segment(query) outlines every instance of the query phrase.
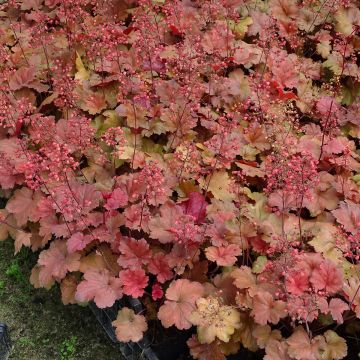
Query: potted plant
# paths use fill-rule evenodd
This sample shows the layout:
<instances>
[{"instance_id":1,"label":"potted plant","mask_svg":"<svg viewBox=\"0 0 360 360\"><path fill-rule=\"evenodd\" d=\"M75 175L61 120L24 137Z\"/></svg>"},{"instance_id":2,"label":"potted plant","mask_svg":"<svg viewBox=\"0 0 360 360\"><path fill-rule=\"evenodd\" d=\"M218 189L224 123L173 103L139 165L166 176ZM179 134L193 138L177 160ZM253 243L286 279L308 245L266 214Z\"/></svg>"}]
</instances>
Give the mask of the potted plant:
<instances>
[{"instance_id":1,"label":"potted plant","mask_svg":"<svg viewBox=\"0 0 360 360\"><path fill-rule=\"evenodd\" d=\"M0 323L0 359L3 360L7 360L10 353L11 345L10 337L8 331L7 325L2 323Z\"/></svg>"},{"instance_id":2,"label":"potted plant","mask_svg":"<svg viewBox=\"0 0 360 360\"><path fill-rule=\"evenodd\" d=\"M345 333L356 333L360 307L359 252L359 84L356 57L360 13L354 1L325 3L290 0L249 1L85 0L11 0L1 6L0 185L7 204L0 212L0 238L14 237L16 253L24 245L39 253L38 264L34 267L30 281L36 287L49 288L59 282L64 303L90 304L106 328L121 342L146 349L149 360L157 358L156 345L168 336L166 331L182 333L194 359L220 360L245 350L257 352L266 359L343 359L352 348Z\"/></svg>"}]
</instances>

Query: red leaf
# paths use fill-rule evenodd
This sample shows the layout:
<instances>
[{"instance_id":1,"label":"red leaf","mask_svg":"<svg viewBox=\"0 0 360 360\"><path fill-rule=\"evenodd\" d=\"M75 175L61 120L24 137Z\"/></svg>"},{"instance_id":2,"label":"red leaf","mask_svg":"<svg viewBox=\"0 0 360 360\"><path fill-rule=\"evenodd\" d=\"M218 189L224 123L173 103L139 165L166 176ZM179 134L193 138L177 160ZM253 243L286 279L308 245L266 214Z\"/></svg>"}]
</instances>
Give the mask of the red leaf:
<instances>
[{"instance_id":1,"label":"red leaf","mask_svg":"<svg viewBox=\"0 0 360 360\"><path fill-rule=\"evenodd\" d=\"M155 301L162 298L164 294L164 293L160 285L161 284L155 283L152 288L152 299Z\"/></svg>"},{"instance_id":2,"label":"red leaf","mask_svg":"<svg viewBox=\"0 0 360 360\"><path fill-rule=\"evenodd\" d=\"M309 277L307 273L302 271L298 271L296 272L290 273L286 280L286 287L289 292L295 295L302 295L305 291L309 289Z\"/></svg>"},{"instance_id":3,"label":"red leaf","mask_svg":"<svg viewBox=\"0 0 360 360\"><path fill-rule=\"evenodd\" d=\"M104 207L108 210L115 210L119 208L122 208L126 206L128 202L128 196L126 192L119 188L117 188L109 195L105 195L107 200L107 201ZM104 193L103 196L104 198Z\"/></svg>"},{"instance_id":4,"label":"red leaf","mask_svg":"<svg viewBox=\"0 0 360 360\"><path fill-rule=\"evenodd\" d=\"M80 302L84 302L94 300L96 304L99 308L111 307L117 299L122 298L121 284L120 280L111 275L107 269L89 269L84 275L84 280L78 285L75 296L75 299Z\"/></svg>"},{"instance_id":5,"label":"red leaf","mask_svg":"<svg viewBox=\"0 0 360 360\"><path fill-rule=\"evenodd\" d=\"M151 252L149 248L149 245L145 239L136 240L136 239L125 237L123 237L120 242L119 249L122 255L119 256L118 263L122 268L138 268L142 266L142 264L147 264L151 257Z\"/></svg>"},{"instance_id":6,"label":"red leaf","mask_svg":"<svg viewBox=\"0 0 360 360\"><path fill-rule=\"evenodd\" d=\"M31 66L33 67L23 67L19 69L10 77L9 82L9 86L11 90L18 90L30 84L35 78L36 71L35 67Z\"/></svg>"},{"instance_id":7,"label":"red leaf","mask_svg":"<svg viewBox=\"0 0 360 360\"><path fill-rule=\"evenodd\" d=\"M129 26L128 28L123 31L123 32L125 35L129 35L132 31L134 31L138 29L137 27Z\"/></svg>"},{"instance_id":8,"label":"red leaf","mask_svg":"<svg viewBox=\"0 0 360 360\"><path fill-rule=\"evenodd\" d=\"M238 160L237 160L237 162L242 164L246 165L256 168L260 167L259 166L259 164L255 161Z\"/></svg>"},{"instance_id":9,"label":"red leaf","mask_svg":"<svg viewBox=\"0 0 360 360\"><path fill-rule=\"evenodd\" d=\"M318 353L318 344L316 340L311 341L308 335L302 327L297 327L294 332L286 341L289 347L288 350L288 354L293 358L297 360L315 360L319 358L317 355Z\"/></svg>"},{"instance_id":10,"label":"red leaf","mask_svg":"<svg viewBox=\"0 0 360 360\"><path fill-rule=\"evenodd\" d=\"M78 232L74 234L67 240L67 247L68 251L70 254L84 249L92 240L92 237L89 235L85 235L80 232Z\"/></svg>"},{"instance_id":11,"label":"red leaf","mask_svg":"<svg viewBox=\"0 0 360 360\"><path fill-rule=\"evenodd\" d=\"M296 99L298 97L292 92L288 92L284 91L280 84L274 80L273 80L271 81L270 82L271 88L277 91L277 95L279 99L284 100L292 99Z\"/></svg>"},{"instance_id":12,"label":"red leaf","mask_svg":"<svg viewBox=\"0 0 360 360\"><path fill-rule=\"evenodd\" d=\"M76 302L75 297L76 290L78 283L76 277L72 275L68 275L62 281L60 287L61 291L62 301L64 305L77 303Z\"/></svg>"},{"instance_id":13,"label":"red leaf","mask_svg":"<svg viewBox=\"0 0 360 360\"><path fill-rule=\"evenodd\" d=\"M80 264L80 254L77 253L73 254L68 254L66 245L65 241L57 240L52 242L49 249L41 252L39 256L38 264L41 265L39 273L39 280L40 286L44 286L44 285L49 283L50 279L53 278L58 281L64 278L69 271L78 271Z\"/></svg>"},{"instance_id":14,"label":"red leaf","mask_svg":"<svg viewBox=\"0 0 360 360\"><path fill-rule=\"evenodd\" d=\"M173 277L173 274L166 258L164 254L160 252L159 252L150 258L150 260L148 266L148 271L153 274L157 276L157 280L161 283L163 283L169 280Z\"/></svg>"},{"instance_id":15,"label":"red leaf","mask_svg":"<svg viewBox=\"0 0 360 360\"><path fill-rule=\"evenodd\" d=\"M282 100L284 100L297 99L297 95L292 92L291 91L287 92L280 88L278 90L278 97Z\"/></svg>"},{"instance_id":16,"label":"red leaf","mask_svg":"<svg viewBox=\"0 0 360 360\"><path fill-rule=\"evenodd\" d=\"M179 330L189 329L192 325L188 319L190 315L195 309L196 300L203 296L204 292L203 286L197 282L192 282L186 279L181 279L172 282L166 292L166 302L159 308L158 317L164 327L168 328L174 324Z\"/></svg>"},{"instance_id":17,"label":"red leaf","mask_svg":"<svg viewBox=\"0 0 360 360\"><path fill-rule=\"evenodd\" d=\"M148 283L148 277L143 269L137 269L133 270L127 269L129 270L124 270L119 272L119 277L123 286L124 286L123 290L124 294L131 296L135 298L141 297L144 293L144 289Z\"/></svg>"},{"instance_id":18,"label":"red leaf","mask_svg":"<svg viewBox=\"0 0 360 360\"><path fill-rule=\"evenodd\" d=\"M7 204L6 207L9 213L13 214L19 226L22 226L26 224L28 220L35 222L39 220L39 215L37 211L37 206L38 202L42 199L41 192L35 192L25 187L22 188L17 190L14 193L14 194Z\"/></svg>"},{"instance_id":19,"label":"red leaf","mask_svg":"<svg viewBox=\"0 0 360 360\"><path fill-rule=\"evenodd\" d=\"M179 30L175 25L169 25L169 27L170 31L174 34L172 35L181 36L182 36L182 34Z\"/></svg>"},{"instance_id":20,"label":"red leaf","mask_svg":"<svg viewBox=\"0 0 360 360\"><path fill-rule=\"evenodd\" d=\"M217 265L222 266L232 266L236 262L237 258L241 253L242 252L239 246L235 244L231 244L223 247L217 247L213 246L207 247L205 251L207 259L208 259L217 263Z\"/></svg>"},{"instance_id":21,"label":"red leaf","mask_svg":"<svg viewBox=\"0 0 360 360\"><path fill-rule=\"evenodd\" d=\"M310 281L313 285L316 291L320 290L324 290L328 293L335 293L342 288L342 273L333 263L328 260L326 260L313 270L312 274L310 278Z\"/></svg>"},{"instance_id":22,"label":"red leaf","mask_svg":"<svg viewBox=\"0 0 360 360\"><path fill-rule=\"evenodd\" d=\"M200 223L204 222L206 214L206 211L207 203L204 196L200 193L196 192L191 192L188 197L188 200L184 201L179 204L183 210L185 214L193 216L196 220L194 221L199 224Z\"/></svg>"},{"instance_id":23,"label":"red leaf","mask_svg":"<svg viewBox=\"0 0 360 360\"><path fill-rule=\"evenodd\" d=\"M356 234L360 227L360 205L347 200L347 202L340 202L340 208L332 211L332 212L336 219L340 224L344 226L345 230L352 233L352 234Z\"/></svg>"},{"instance_id":24,"label":"red leaf","mask_svg":"<svg viewBox=\"0 0 360 360\"><path fill-rule=\"evenodd\" d=\"M334 298L330 300L329 305L326 300L327 299L321 298L320 298L318 302L318 305L320 310L323 314L327 314L329 312L334 320L340 324L344 323L343 322L343 318L342 313L347 310L349 310L349 305L342 300L338 298Z\"/></svg>"},{"instance_id":25,"label":"red leaf","mask_svg":"<svg viewBox=\"0 0 360 360\"><path fill-rule=\"evenodd\" d=\"M274 300L272 295L267 292L260 292L254 296L253 301L253 309L251 313L257 323L261 325L266 325L268 321L273 324L277 324L282 317L286 316L286 303L282 301L278 300Z\"/></svg>"},{"instance_id":26,"label":"red leaf","mask_svg":"<svg viewBox=\"0 0 360 360\"><path fill-rule=\"evenodd\" d=\"M269 244L264 241L260 235L256 235L258 236L248 237L247 239L251 245L254 251L255 251L263 255L265 255L267 250L269 249Z\"/></svg>"}]
</instances>

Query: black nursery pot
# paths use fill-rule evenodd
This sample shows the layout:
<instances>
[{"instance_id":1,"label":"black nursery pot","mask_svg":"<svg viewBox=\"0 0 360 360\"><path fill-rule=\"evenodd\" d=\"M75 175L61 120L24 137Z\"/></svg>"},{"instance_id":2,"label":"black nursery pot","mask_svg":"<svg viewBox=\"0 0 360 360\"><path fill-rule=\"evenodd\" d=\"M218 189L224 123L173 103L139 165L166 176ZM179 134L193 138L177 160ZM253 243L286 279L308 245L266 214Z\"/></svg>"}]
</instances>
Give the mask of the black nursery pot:
<instances>
[{"instance_id":1,"label":"black nursery pot","mask_svg":"<svg viewBox=\"0 0 360 360\"><path fill-rule=\"evenodd\" d=\"M149 334L145 334L142 340L135 342L123 343L117 340L114 327L113 328L112 323L116 318L119 310L120 310L124 307L128 307L134 310L135 313L140 313L143 309L142 305L139 300L131 298L123 298L123 299L116 301L112 307L103 309L98 308L94 302L90 303L90 308L112 342L117 343L123 356L127 360L174 360L182 356L183 359L190 359L185 355L187 352L187 347L186 342L191 333L187 332L172 331L171 329L167 331L163 341L159 342L160 341L155 342L150 340Z\"/></svg>"},{"instance_id":2,"label":"black nursery pot","mask_svg":"<svg viewBox=\"0 0 360 360\"><path fill-rule=\"evenodd\" d=\"M11 343L7 325L5 324L0 323L0 360L7 360L9 356L11 348Z\"/></svg>"},{"instance_id":3,"label":"black nursery pot","mask_svg":"<svg viewBox=\"0 0 360 360\"><path fill-rule=\"evenodd\" d=\"M116 337L115 330L112 325L112 321L116 319L118 311L126 306L133 309L136 314L143 310L142 304L139 300L131 298L124 298L117 301L112 307L103 309L98 308L94 303L90 303L90 308L105 331L110 339L119 346L121 352L125 360L191 360L186 342L193 332L192 330L186 331L180 331L174 328L166 329L159 333L155 342L150 340L150 334L146 334L142 340L136 343L131 342L127 343L119 342ZM264 351L252 352L242 347L236 355L227 356L227 360L262 360L264 356Z\"/></svg>"}]
</instances>

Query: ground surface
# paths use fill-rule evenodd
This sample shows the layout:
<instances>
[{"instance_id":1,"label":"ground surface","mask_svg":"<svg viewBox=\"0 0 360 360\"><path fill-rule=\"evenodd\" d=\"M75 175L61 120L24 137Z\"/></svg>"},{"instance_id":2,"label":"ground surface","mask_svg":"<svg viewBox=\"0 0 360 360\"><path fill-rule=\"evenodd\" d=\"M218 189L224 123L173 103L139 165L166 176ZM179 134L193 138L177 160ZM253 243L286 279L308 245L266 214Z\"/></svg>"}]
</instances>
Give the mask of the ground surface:
<instances>
[{"instance_id":1,"label":"ground surface","mask_svg":"<svg viewBox=\"0 0 360 360\"><path fill-rule=\"evenodd\" d=\"M89 309L75 305L64 306L61 302L58 288L53 287L49 292L43 289L34 289L28 282L31 269L37 259L28 249L24 249L14 259L13 254L13 245L11 241L0 242L0 322L6 322L10 329L13 345L13 349L9 360L95 360L122 359L120 352L105 336Z\"/></svg>"}]
</instances>

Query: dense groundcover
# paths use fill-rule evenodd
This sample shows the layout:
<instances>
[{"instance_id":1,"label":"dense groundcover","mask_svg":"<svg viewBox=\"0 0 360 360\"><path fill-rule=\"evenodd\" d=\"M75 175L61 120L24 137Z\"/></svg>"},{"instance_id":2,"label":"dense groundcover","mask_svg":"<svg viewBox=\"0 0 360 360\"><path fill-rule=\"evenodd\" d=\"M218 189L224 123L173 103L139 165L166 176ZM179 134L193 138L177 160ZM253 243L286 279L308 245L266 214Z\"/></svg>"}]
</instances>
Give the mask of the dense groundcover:
<instances>
[{"instance_id":1,"label":"dense groundcover","mask_svg":"<svg viewBox=\"0 0 360 360\"><path fill-rule=\"evenodd\" d=\"M259 350L266 360L324 360L353 358L360 326L360 190L360 72L358 68L360 11L355 0L218 0L97 0L9 0L0 7L0 195L7 204L0 211L0 240L12 236L17 253L24 245L40 255L29 280L36 287L50 288L59 282L64 305L94 301L99 308L108 308L125 295L140 299L145 309L140 314L124 306L113 323L119 340L138 342L146 331L154 337L162 328L190 333L187 344L194 359L221 360L238 352Z\"/></svg>"}]
</instances>

